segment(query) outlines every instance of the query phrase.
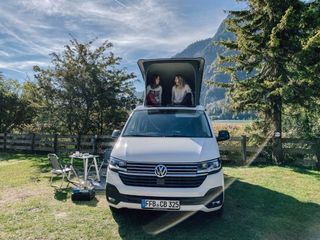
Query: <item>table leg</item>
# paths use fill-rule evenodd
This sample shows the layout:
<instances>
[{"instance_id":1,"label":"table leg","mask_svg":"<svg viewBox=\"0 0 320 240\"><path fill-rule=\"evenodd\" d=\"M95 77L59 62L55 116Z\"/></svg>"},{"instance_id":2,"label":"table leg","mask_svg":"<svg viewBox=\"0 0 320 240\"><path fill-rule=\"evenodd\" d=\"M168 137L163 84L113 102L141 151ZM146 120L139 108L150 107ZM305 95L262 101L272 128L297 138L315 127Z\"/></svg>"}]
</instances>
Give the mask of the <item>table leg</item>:
<instances>
[{"instance_id":1,"label":"table leg","mask_svg":"<svg viewBox=\"0 0 320 240\"><path fill-rule=\"evenodd\" d=\"M100 183L100 176L97 163L96 157L93 158L93 159L96 171L97 177L97 179Z\"/></svg>"},{"instance_id":2,"label":"table leg","mask_svg":"<svg viewBox=\"0 0 320 240\"><path fill-rule=\"evenodd\" d=\"M88 168L88 158L85 158L84 161L84 180L87 181L87 176L88 172L87 174Z\"/></svg>"},{"instance_id":3,"label":"table leg","mask_svg":"<svg viewBox=\"0 0 320 240\"><path fill-rule=\"evenodd\" d=\"M71 159L70 168L71 168L74 173L75 171L73 165L73 157L71 157ZM71 171L69 171L68 178L69 180L71 176Z\"/></svg>"}]
</instances>

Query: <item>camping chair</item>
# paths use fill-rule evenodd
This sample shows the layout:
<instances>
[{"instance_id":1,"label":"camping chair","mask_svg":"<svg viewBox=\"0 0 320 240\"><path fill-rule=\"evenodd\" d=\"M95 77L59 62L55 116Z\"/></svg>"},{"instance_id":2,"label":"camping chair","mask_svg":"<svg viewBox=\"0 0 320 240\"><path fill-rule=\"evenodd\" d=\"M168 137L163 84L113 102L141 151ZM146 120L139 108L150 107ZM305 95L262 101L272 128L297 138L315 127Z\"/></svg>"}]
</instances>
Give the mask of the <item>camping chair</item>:
<instances>
[{"instance_id":1,"label":"camping chair","mask_svg":"<svg viewBox=\"0 0 320 240\"><path fill-rule=\"evenodd\" d=\"M68 182L67 187L69 186L71 173L72 172L78 177L75 171L72 166L69 166L69 167L66 165L63 167L59 160L59 158L56 154L52 153L48 154L48 159L51 164L52 168L51 173L50 186L52 186L53 177L62 175L62 182L60 186L61 189L66 176Z\"/></svg>"}]
</instances>

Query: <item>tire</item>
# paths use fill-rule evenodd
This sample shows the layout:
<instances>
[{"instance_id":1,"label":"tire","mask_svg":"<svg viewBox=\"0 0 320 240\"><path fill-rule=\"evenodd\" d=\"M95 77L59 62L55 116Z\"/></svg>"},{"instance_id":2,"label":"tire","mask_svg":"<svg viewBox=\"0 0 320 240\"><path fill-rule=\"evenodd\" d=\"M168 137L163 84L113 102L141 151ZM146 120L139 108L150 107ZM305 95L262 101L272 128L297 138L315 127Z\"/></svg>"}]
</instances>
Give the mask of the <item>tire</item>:
<instances>
[{"instance_id":1,"label":"tire","mask_svg":"<svg viewBox=\"0 0 320 240\"><path fill-rule=\"evenodd\" d=\"M114 207L110 206L109 205L110 210L114 216L115 213L115 215L119 215L123 212L122 209L118 209Z\"/></svg>"}]
</instances>

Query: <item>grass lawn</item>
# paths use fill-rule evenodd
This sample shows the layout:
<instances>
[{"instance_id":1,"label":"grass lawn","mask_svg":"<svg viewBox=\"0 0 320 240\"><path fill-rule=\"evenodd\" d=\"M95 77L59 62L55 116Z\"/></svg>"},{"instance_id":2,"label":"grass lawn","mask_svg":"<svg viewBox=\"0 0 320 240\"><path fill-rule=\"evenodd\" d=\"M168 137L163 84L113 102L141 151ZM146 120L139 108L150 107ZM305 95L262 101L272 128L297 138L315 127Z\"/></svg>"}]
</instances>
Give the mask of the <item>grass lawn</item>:
<instances>
[{"instance_id":1,"label":"grass lawn","mask_svg":"<svg viewBox=\"0 0 320 240\"><path fill-rule=\"evenodd\" d=\"M215 132L215 134L217 134L219 130L228 130L231 136L237 136L246 135L246 128L252 124L253 122L254 121L246 120L243 121L239 120L240 121L234 120L216 120L212 121L213 128Z\"/></svg>"},{"instance_id":2,"label":"grass lawn","mask_svg":"<svg viewBox=\"0 0 320 240\"><path fill-rule=\"evenodd\" d=\"M42 156L21 154L6 154L0 153L0 239L185 239L306 239L320 239L320 172L297 168L268 166L236 167L224 167L227 181L237 179L226 192L225 213L221 219L213 215L203 214L195 214L180 224L156 236L150 235L145 231L150 224L161 222L161 219L180 217L175 213L168 213L129 211L125 211L120 214L112 214L108 207L105 199L104 192L98 193L96 200L79 204L73 203L70 198L70 191L57 191L49 186L50 170L46 157Z\"/></svg>"}]
</instances>

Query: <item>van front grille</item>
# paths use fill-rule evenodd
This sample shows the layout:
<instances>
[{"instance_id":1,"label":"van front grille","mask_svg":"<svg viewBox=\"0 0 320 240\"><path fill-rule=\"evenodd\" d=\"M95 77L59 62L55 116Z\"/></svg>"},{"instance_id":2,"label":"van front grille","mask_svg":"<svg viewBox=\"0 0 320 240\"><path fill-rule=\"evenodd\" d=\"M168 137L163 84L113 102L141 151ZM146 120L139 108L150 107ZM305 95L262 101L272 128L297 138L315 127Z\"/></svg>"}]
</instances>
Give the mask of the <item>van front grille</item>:
<instances>
[{"instance_id":1,"label":"van front grille","mask_svg":"<svg viewBox=\"0 0 320 240\"><path fill-rule=\"evenodd\" d=\"M178 188L194 188L198 187L202 184L206 177L206 175L191 177L169 177L159 178L156 176L145 176L129 175L121 173L119 173L120 177L120 178L125 185L133 186L150 187L157 187Z\"/></svg>"},{"instance_id":2,"label":"van front grille","mask_svg":"<svg viewBox=\"0 0 320 240\"><path fill-rule=\"evenodd\" d=\"M161 165L165 165L167 169L167 176L179 176L183 175L188 176L193 176L197 174L197 164L195 163L180 163L182 164L176 163L161 163ZM148 163L137 163L127 162L127 173L137 174L141 174L146 175L155 176L155 167L160 164Z\"/></svg>"},{"instance_id":3,"label":"van front grille","mask_svg":"<svg viewBox=\"0 0 320 240\"><path fill-rule=\"evenodd\" d=\"M119 172L120 178L125 185L133 186L150 187L155 187L178 188L195 188L200 186L206 178L206 174L197 174L197 163L156 163L158 164L150 163L137 163L127 162L127 172ZM165 177L160 178L155 175L155 167L160 164L166 166L167 169L167 173Z\"/></svg>"}]
</instances>

